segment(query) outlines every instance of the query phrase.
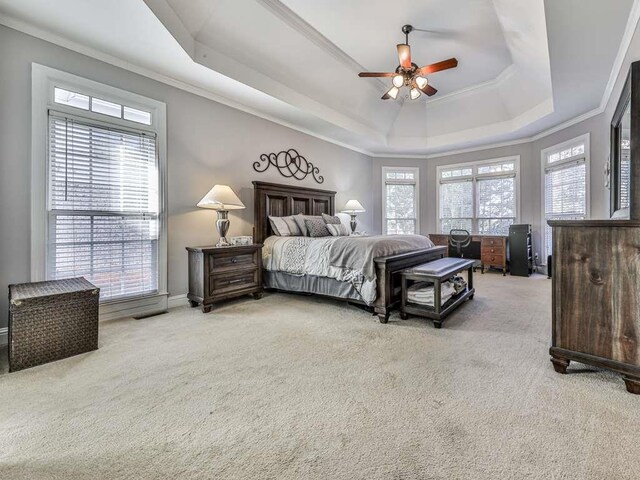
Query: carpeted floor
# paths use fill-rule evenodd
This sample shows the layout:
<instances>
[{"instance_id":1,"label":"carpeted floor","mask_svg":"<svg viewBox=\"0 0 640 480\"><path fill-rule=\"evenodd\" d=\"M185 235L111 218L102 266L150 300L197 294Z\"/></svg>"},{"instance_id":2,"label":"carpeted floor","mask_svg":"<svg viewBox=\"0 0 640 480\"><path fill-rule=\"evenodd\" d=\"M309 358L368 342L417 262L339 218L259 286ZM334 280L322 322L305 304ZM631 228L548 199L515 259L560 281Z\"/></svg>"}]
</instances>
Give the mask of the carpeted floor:
<instances>
[{"instance_id":1,"label":"carpeted floor","mask_svg":"<svg viewBox=\"0 0 640 480\"><path fill-rule=\"evenodd\" d=\"M0 478L5 479L446 479L622 479L640 476L640 398L627 393L619 376L572 364L572 375L555 374L547 356L550 336L550 282L543 277L522 278L478 274L476 298L459 309L439 331L423 319L400 321L396 312L386 326L365 312L345 304L304 296L271 294L259 301L248 298L222 305L209 314L185 307L155 318L102 322L99 351L0 377Z\"/></svg>"}]
</instances>

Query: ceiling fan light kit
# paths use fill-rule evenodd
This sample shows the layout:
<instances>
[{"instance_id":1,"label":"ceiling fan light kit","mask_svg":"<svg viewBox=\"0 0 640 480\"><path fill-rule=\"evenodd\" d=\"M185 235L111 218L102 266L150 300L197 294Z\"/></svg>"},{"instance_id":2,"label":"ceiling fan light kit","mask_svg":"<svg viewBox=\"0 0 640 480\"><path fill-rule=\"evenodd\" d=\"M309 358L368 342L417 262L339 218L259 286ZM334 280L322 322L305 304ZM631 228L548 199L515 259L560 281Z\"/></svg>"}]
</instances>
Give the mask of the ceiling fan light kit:
<instances>
[{"instance_id":1,"label":"ceiling fan light kit","mask_svg":"<svg viewBox=\"0 0 640 480\"><path fill-rule=\"evenodd\" d=\"M428 80L425 76L429 74L457 67L457 59L453 58L433 64L428 65L421 67L411 61L411 52L408 39L410 34L414 28L410 25L404 25L401 30L405 35L405 44L397 44L397 49L399 64L395 72L360 72L359 77L392 77L392 86L382 97L383 100L392 99L396 99L400 88L405 87L409 88L409 93L408 97L414 100L419 98L423 92L428 96L432 96L436 94L437 90L429 84Z\"/></svg>"}]
</instances>

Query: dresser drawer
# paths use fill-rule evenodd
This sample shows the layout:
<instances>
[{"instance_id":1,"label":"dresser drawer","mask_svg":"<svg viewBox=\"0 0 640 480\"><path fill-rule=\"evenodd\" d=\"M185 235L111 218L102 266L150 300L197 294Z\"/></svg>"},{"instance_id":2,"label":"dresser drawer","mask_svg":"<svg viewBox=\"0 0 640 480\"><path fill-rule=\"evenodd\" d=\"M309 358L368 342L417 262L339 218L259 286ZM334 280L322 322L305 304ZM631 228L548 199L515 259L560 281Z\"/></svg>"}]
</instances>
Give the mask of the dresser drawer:
<instances>
[{"instance_id":1,"label":"dresser drawer","mask_svg":"<svg viewBox=\"0 0 640 480\"><path fill-rule=\"evenodd\" d=\"M256 253L250 253L234 254L233 252L225 253L218 253L208 256L209 264L208 272L212 273L217 269L228 267L245 267L251 265L257 265L255 257Z\"/></svg>"},{"instance_id":2,"label":"dresser drawer","mask_svg":"<svg viewBox=\"0 0 640 480\"><path fill-rule=\"evenodd\" d=\"M213 295L222 292L226 292L257 286L258 284L258 269L245 269L245 270L223 276L217 275L212 275L209 279L209 295Z\"/></svg>"},{"instance_id":3,"label":"dresser drawer","mask_svg":"<svg viewBox=\"0 0 640 480\"><path fill-rule=\"evenodd\" d=\"M488 266L498 266L502 267L506 264L506 260L504 255L492 254L484 254L483 252L481 260L482 264Z\"/></svg>"},{"instance_id":4,"label":"dresser drawer","mask_svg":"<svg viewBox=\"0 0 640 480\"><path fill-rule=\"evenodd\" d=\"M481 255L483 256L487 255L500 256L504 256L505 250L504 246L500 245L501 246L483 246L481 249Z\"/></svg>"},{"instance_id":5,"label":"dresser drawer","mask_svg":"<svg viewBox=\"0 0 640 480\"><path fill-rule=\"evenodd\" d=\"M481 240L481 246L484 250L485 247L493 247L500 246L504 247L505 243L505 238L503 237L483 237Z\"/></svg>"}]
</instances>

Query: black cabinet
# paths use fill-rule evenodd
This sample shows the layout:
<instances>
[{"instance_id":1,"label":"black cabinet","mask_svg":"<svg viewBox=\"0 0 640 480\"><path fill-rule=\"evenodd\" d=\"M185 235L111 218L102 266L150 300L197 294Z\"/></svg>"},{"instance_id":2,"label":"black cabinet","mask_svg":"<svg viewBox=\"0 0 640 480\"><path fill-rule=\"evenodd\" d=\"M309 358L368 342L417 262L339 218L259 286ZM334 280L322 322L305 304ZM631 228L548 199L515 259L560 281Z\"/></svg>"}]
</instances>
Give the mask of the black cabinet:
<instances>
[{"instance_id":1,"label":"black cabinet","mask_svg":"<svg viewBox=\"0 0 640 480\"><path fill-rule=\"evenodd\" d=\"M528 224L520 224L518 225L511 225L509 229L509 247L510 253L509 268L511 275L518 276L528 276L532 274L533 270L533 260L531 238L531 226Z\"/></svg>"}]
</instances>

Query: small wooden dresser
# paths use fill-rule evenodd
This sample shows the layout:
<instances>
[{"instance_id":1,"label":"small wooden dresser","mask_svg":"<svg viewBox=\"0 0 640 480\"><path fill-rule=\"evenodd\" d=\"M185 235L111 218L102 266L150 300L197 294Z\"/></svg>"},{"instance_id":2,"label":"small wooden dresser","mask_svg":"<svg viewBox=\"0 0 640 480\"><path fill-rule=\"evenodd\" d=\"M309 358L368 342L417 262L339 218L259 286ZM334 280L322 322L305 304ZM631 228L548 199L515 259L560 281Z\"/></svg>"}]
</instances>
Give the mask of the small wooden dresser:
<instances>
[{"instance_id":1,"label":"small wooden dresser","mask_svg":"<svg viewBox=\"0 0 640 480\"><path fill-rule=\"evenodd\" d=\"M263 290L262 283L262 270L261 243L245 246L213 247L187 247L189 270L189 292L187 296L192 307L202 305L202 311L207 314L211 309L213 304L242 295L251 294L257 299L261 298Z\"/></svg>"},{"instance_id":2,"label":"small wooden dresser","mask_svg":"<svg viewBox=\"0 0 640 480\"><path fill-rule=\"evenodd\" d=\"M471 234L472 242L479 246L480 253L478 256L476 247L475 254L481 261L483 274L485 269L492 267L501 269L504 275L506 275L508 261L507 258L507 243L508 237L499 235L483 235ZM446 234L430 234L429 236L435 245L445 246L449 247L448 255L452 254L449 244L449 236ZM477 258L472 254L467 253L466 249L463 249L465 258Z\"/></svg>"},{"instance_id":3,"label":"small wooden dresser","mask_svg":"<svg viewBox=\"0 0 640 480\"><path fill-rule=\"evenodd\" d=\"M504 275L506 275L507 267L507 236L480 236L481 250L481 260L483 271L483 273L485 268L493 267L502 269Z\"/></svg>"}]
</instances>

